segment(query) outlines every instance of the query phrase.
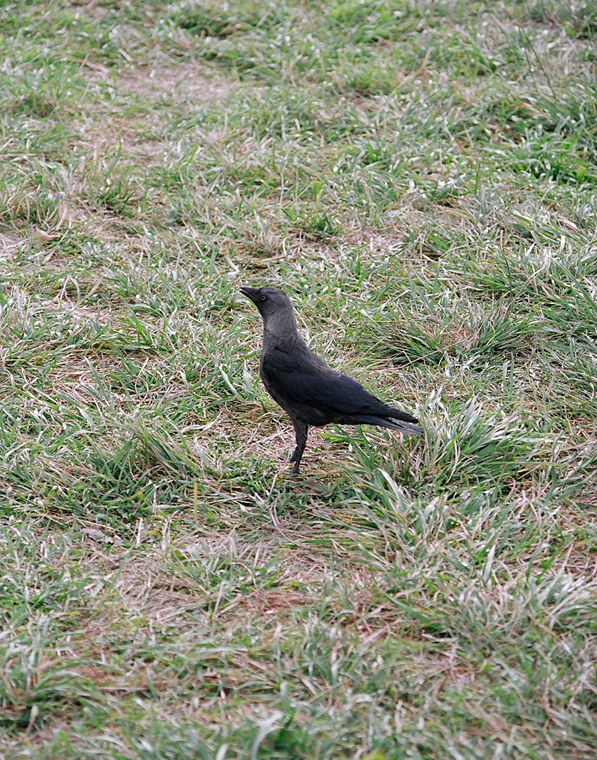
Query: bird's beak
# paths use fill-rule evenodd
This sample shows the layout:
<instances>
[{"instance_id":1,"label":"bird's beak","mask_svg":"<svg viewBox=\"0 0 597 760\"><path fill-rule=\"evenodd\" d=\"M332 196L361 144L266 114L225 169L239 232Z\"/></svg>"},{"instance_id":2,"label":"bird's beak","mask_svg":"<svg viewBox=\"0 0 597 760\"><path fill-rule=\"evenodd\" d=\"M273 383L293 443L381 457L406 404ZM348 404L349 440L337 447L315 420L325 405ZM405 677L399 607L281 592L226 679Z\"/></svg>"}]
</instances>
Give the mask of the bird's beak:
<instances>
[{"instance_id":1,"label":"bird's beak","mask_svg":"<svg viewBox=\"0 0 597 760\"><path fill-rule=\"evenodd\" d=\"M239 289L241 293L247 297L252 301L256 303L258 299L260 290L259 288L254 288L246 286L241 286Z\"/></svg>"}]
</instances>

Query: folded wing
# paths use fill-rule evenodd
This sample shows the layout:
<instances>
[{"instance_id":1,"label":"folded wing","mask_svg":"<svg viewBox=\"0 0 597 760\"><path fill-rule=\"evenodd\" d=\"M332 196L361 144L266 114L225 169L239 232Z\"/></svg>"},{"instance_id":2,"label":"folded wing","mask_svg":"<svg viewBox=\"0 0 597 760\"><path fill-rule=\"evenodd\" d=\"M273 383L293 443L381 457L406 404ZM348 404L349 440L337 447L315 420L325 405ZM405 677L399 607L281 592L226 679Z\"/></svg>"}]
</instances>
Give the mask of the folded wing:
<instances>
[{"instance_id":1,"label":"folded wing","mask_svg":"<svg viewBox=\"0 0 597 760\"><path fill-rule=\"evenodd\" d=\"M388 427L394 427L393 423L386 425L382 422L383 418L391 418L414 424L418 420L409 414L389 407L370 393L354 379L333 371L322 364L314 367L306 366L289 358L283 352L272 352L263 360L262 369L266 383L275 386L276 393L286 400L289 405L299 404L309 406L335 418L344 417L353 419L346 420L357 424L361 423L378 424ZM419 429L408 432L423 432Z\"/></svg>"}]
</instances>

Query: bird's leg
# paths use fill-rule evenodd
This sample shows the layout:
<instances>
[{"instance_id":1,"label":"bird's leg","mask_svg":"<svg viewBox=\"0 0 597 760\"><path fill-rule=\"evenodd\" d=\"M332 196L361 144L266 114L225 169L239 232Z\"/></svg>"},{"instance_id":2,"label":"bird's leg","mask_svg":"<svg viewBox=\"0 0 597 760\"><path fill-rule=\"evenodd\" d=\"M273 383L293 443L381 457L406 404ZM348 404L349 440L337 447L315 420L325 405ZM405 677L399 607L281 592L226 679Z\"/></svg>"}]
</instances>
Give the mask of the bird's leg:
<instances>
[{"instance_id":1,"label":"bird's leg","mask_svg":"<svg viewBox=\"0 0 597 760\"><path fill-rule=\"evenodd\" d=\"M296 436L296 447L290 461L295 463L292 471L293 474L298 474L301 459L306 445L308 432L308 426L301 422L292 420Z\"/></svg>"}]
</instances>

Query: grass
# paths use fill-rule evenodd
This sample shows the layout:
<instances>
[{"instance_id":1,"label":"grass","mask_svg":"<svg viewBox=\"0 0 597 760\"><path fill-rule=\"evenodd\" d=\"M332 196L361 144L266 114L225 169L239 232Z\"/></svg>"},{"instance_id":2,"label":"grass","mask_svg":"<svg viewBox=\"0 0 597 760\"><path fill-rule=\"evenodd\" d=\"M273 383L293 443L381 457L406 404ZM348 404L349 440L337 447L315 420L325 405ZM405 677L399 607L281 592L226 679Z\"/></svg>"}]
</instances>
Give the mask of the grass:
<instances>
[{"instance_id":1,"label":"grass","mask_svg":"<svg viewBox=\"0 0 597 760\"><path fill-rule=\"evenodd\" d=\"M596 404L597 339L595 3L548 0L339 2L41 2L15 0L0 7L0 151L0 755L8 760L336 759L392 760L516 758L587 760L597 754ZM302 331L315 351L389 401L420 415L427 433L423 441L402 441L384 430L331 428L312 435L301 478L291 480L280 455L292 449L292 426L258 383L259 316L237 292L240 284L282 286L292 294Z\"/></svg>"}]
</instances>

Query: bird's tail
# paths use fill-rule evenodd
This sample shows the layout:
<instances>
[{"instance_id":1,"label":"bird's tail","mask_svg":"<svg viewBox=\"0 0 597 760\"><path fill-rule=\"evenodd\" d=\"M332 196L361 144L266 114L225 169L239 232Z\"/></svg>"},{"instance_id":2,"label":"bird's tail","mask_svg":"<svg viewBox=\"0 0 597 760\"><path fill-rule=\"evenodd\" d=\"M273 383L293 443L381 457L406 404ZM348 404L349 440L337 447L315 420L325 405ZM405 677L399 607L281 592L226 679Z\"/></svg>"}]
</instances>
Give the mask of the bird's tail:
<instances>
[{"instance_id":1,"label":"bird's tail","mask_svg":"<svg viewBox=\"0 0 597 760\"><path fill-rule=\"evenodd\" d=\"M399 420L391 419L374 415L364 415L359 418L358 422L364 424L370 424L396 430L404 434L421 435L424 433L423 428L416 424Z\"/></svg>"},{"instance_id":2,"label":"bird's tail","mask_svg":"<svg viewBox=\"0 0 597 760\"><path fill-rule=\"evenodd\" d=\"M405 422L417 424L419 419L405 412L388 406L388 410L387 414L382 414L383 417L388 417L393 420L399 420Z\"/></svg>"}]
</instances>

